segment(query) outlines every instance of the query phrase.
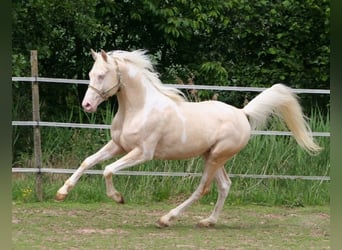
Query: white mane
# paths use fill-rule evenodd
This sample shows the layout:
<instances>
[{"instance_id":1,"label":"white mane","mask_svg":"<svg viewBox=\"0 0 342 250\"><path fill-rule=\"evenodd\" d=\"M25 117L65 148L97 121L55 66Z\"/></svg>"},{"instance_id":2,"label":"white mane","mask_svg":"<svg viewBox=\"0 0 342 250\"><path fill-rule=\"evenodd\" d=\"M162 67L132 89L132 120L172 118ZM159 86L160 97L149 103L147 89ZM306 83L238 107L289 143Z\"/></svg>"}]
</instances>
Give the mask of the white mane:
<instances>
[{"instance_id":1,"label":"white mane","mask_svg":"<svg viewBox=\"0 0 342 250\"><path fill-rule=\"evenodd\" d=\"M150 59L146 54L147 50L135 50L131 52L119 50L113 51L107 53L114 58L128 62L134 65L142 70L147 78L149 79L151 84L159 91L175 101L184 101L187 99L182 92L175 88L167 87L160 81L158 73L154 70L154 66Z\"/></svg>"}]
</instances>

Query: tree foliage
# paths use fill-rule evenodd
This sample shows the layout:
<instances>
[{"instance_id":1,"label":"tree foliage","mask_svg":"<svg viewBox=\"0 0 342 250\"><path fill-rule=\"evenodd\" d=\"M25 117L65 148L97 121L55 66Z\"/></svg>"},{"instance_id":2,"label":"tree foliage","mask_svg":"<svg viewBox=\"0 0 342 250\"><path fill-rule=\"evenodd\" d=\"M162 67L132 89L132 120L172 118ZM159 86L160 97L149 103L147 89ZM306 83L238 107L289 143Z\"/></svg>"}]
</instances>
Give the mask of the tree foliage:
<instances>
[{"instance_id":1,"label":"tree foliage","mask_svg":"<svg viewBox=\"0 0 342 250\"><path fill-rule=\"evenodd\" d=\"M330 13L329 0L274 0L270 1L226 0L142 0L138 1L128 0L82 0L78 1L32 0L14 0L13 5L13 75L20 76L29 75L29 50L37 48L39 56L39 71L41 76L85 79L91 66L90 48L110 50L117 49L131 50L136 49L147 49L157 64L157 68L164 82L174 83L181 80L186 83L190 79L196 84L251 86L269 86L277 82L282 82L292 87L305 88L329 88L329 23ZM49 115L59 111L54 104L67 105L78 105L78 103L70 103L70 96L78 95L81 100L85 88L68 86L62 88L49 86L48 88L42 87L43 98L49 108ZM225 93L221 98L241 107L241 99L228 99L235 94ZM325 105L326 98L320 104Z\"/></svg>"}]
</instances>

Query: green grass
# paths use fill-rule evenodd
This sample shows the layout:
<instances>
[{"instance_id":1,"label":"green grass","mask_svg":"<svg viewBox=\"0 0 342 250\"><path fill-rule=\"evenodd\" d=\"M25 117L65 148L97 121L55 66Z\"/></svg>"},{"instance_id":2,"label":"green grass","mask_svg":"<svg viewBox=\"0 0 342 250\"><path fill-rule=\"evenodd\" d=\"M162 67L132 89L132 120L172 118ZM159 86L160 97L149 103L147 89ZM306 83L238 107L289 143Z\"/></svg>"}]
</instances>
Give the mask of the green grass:
<instances>
[{"instance_id":1,"label":"green grass","mask_svg":"<svg viewBox=\"0 0 342 250\"><path fill-rule=\"evenodd\" d=\"M59 249L122 249L126 250L137 249L226 249L330 249L329 243L330 235L330 212L328 206L313 206L302 208L275 207L251 205L239 206L226 206L221 214L220 219L216 226L212 228L199 228L193 227L199 220L208 216L213 208L212 205L195 204L168 228L158 229L154 225L159 218L176 205L171 203L151 203L144 205L118 205L114 203L95 203L83 204L72 202L57 203L53 202L41 202L39 203L13 203L13 212L12 241L14 250Z\"/></svg>"},{"instance_id":2,"label":"green grass","mask_svg":"<svg viewBox=\"0 0 342 250\"><path fill-rule=\"evenodd\" d=\"M317 142L325 149L317 156L311 156L299 147L293 138L288 136L252 136L248 146L226 164L227 173L244 174L293 175L330 176L330 137L316 137ZM287 180L232 178L233 184L226 203L233 204L260 204L296 206L329 204L330 200L329 191L330 181ZM93 129L80 129L44 127L41 129L42 140L43 167L76 169L85 157L95 152L107 142L110 138L109 130ZM154 201L177 200L182 201L191 194L199 183L199 177L167 177L145 176L113 176L116 188L124 195L126 202L141 203ZM105 186L102 176L85 175L71 192L67 199L84 203L109 201L105 195ZM131 168L131 170L143 171L180 172L202 172L204 162L199 157L188 160L165 161L155 160ZM13 200L18 201L31 202L36 201L35 194L35 174L13 174ZM43 174L43 182L44 200L51 200L58 189L69 176L64 174ZM319 112L312 110L311 125L313 131L330 131L329 117L323 117ZM33 156L27 152L16 152L13 167L33 167ZM104 123L109 124L112 118L111 110L107 107L104 111L99 113L100 118L95 118L94 114L77 118L82 123L93 122L97 119L102 119ZM212 191L200 201L205 204L215 202L217 194L215 185L213 185ZM283 125L274 119L269 122L268 130L284 130ZM97 165L92 169L103 169L110 161ZM21 140L19 133L15 138L16 142ZM70 115L65 121L76 119Z\"/></svg>"}]
</instances>

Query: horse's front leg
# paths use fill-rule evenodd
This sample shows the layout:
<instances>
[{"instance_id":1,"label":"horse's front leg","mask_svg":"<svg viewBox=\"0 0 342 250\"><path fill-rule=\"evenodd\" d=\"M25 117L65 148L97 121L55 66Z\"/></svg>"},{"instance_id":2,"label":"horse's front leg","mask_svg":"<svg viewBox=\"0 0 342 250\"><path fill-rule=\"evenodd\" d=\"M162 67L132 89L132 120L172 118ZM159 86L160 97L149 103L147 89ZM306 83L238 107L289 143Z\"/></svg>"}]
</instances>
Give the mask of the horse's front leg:
<instances>
[{"instance_id":1,"label":"horse's front leg","mask_svg":"<svg viewBox=\"0 0 342 250\"><path fill-rule=\"evenodd\" d=\"M139 148L135 148L135 149L131 151L121 158L113 163L105 167L104 174L103 174L105 178L106 184L106 192L108 197L119 203L124 203L124 200L122 195L115 189L113 184L112 175L121 170L130 167L144 162L152 159L154 155L150 154L146 154L143 150Z\"/></svg>"},{"instance_id":2,"label":"horse's front leg","mask_svg":"<svg viewBox=\"0 0 342 250\"><path fill-rule=\"evenodd\" d=\"M90 156L85 159L77 170L72 174L70 178L67 179L62 187L58 190L56 195L55 198L56 201L63 201L66 197L69 191L75 186L77 182L84 172L86 170L92 167L96 164L114 157L114 156L123 152L122 148L117 145L111 140L97 152L94 154Z\"/></svg>"}]
</instances>

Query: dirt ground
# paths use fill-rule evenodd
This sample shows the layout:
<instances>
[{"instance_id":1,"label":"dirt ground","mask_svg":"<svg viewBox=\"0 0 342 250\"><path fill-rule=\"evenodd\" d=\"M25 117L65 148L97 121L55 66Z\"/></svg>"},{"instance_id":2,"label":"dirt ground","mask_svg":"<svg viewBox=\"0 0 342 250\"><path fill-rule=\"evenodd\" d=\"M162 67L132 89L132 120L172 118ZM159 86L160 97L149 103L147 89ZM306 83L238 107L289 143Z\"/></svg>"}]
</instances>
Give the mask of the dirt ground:
<instances>
[{"instance_id":1,"label":"dirt ground","mask_svg":"<svg viewBox=\"0 0 342 250\"><path fill-rule=\"evenodd\" d=\"M330 249L329 243L330 237L330 210L328 206L291 208L282 207L252 206L230 206L226 205L216 226L211 228L196 228L196 223L210 214L214 206L210 205L195 204L168 228L160 229L155 227L155 221L175 206L175 204L156 203L152 204L131 204L119 205L112 203L101 203L83 204L67 202L63 203L47 202L49 203L13 203L12 232L13 249L122 249L236 249Z\"/></svg>"}]
</instances>

